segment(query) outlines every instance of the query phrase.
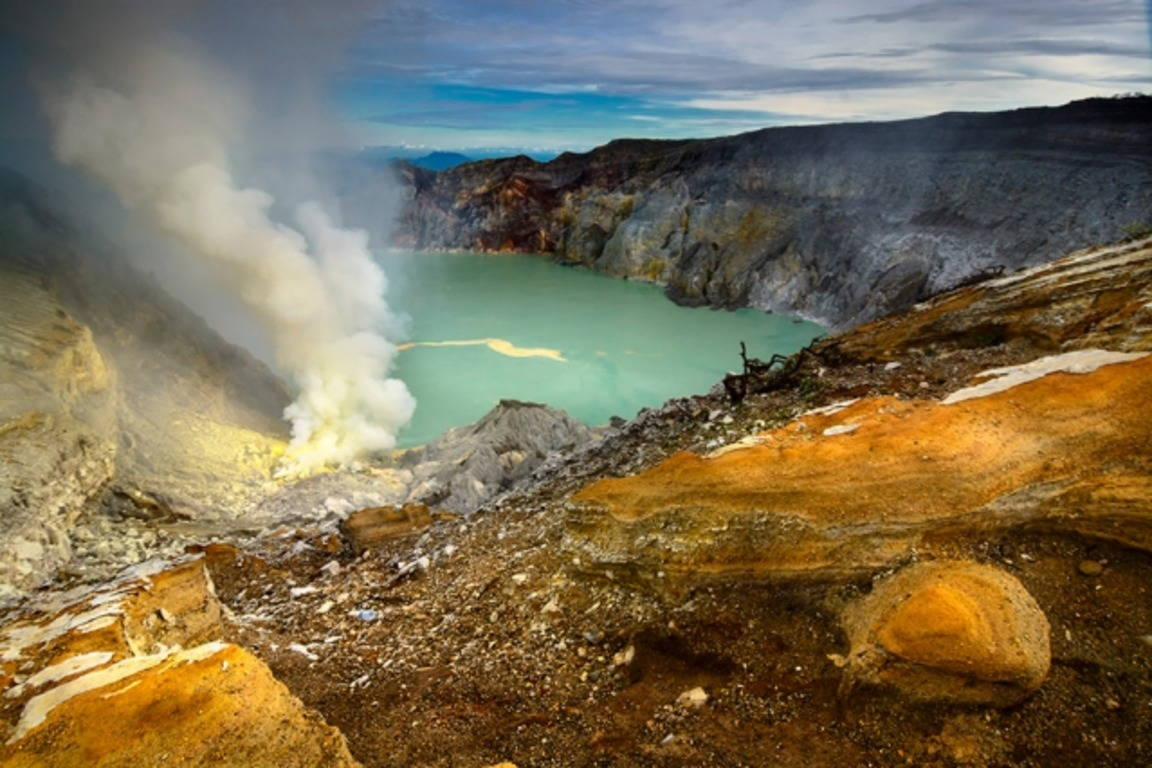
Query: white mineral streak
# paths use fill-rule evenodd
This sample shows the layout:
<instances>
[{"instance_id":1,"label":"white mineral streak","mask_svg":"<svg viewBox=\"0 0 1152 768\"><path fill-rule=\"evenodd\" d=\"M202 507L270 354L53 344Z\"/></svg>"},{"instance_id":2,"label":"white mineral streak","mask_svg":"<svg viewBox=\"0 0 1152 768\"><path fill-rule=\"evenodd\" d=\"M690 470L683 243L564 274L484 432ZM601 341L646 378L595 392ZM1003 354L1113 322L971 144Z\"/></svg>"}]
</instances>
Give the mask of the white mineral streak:
<instances>
[{"instance_id":1,"label":"white mineral streak","mask_svg":"<svg viewBox=\"0 0 1152 768\"><path fill-rule=\"evenodd\" d=\"M941 401L943 405L949 405L998 393L1053 373L1083 374L1092 372L1105 365L1132 361L1144 357L1148 353L1126 353L1095 349L1087 349L1041 358L1026 364L992 369L983 372L977 377L992 377L987 381L954 392Z\"/></svg>"},{"instance_id":2,"label":"white mineral streak","mask_svg":"<svg viewBox=\"0 0 1152 768\"><path fill-rule=\"evenodd\" d=\"M32 675L22 684L15 686L4 694L9 698L18 698L26 692L105 665L112 661L114 654L110 652L91 652L70 657L61 662L45 668Z\"/></svg>"},{"instance_id":3,"label":"white mineral streak","mask_svg":"<svg viewBox=\"0 0 1152 768\"><path fill-rule=\"evenodd\" d=\"M132 657L103 668L92 671L34 697L27 702L14 732L6 744L15 744L44 722L53 709L76 697L89 692L111 686L122 680L166 662L172 665L200 661L211 657L229 647L227 643L213 642L184 651L167 650L157 654ZM105 697L123 692L125 688L107 693Z\"/></svg>"}]
</instances>

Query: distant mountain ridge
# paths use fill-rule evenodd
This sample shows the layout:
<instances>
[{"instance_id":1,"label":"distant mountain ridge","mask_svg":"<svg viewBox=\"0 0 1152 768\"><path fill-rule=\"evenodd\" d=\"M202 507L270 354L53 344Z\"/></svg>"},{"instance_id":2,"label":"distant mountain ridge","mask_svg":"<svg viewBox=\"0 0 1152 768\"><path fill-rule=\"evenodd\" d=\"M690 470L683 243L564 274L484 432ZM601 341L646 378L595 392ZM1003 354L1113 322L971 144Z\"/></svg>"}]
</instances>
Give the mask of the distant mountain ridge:
<instances>
[{"instance_id":1,"label":"distant mountain ridge","mask_svg":"<svg viewBox=\"0 0 1152 768\"><path fill-rule=\"evenodd\" d=\"M1132 96L992 113L948 113L915 120L772 128L734 136L700 140L617 140L584 154L565 153L544 164L524 156L478 161L439 172L399 163L409 199L396 232L397 244L418 249L454 248L552 253L559 262L585 266L611 275L657 282L679 303L725 307L749 306L801 315L839 329L898 310L993 267L1013 268L1045 262L1071 249L1120 237L1130 228L1152 223L1152 97Z\"/></svg>"},{"instance_id":2,"label":"distant mountain ridge","mask_svg":"<svg viewBox=\"0 0 1152 768\"><path fill-rule=\"evenodd\" d=\"M430 170L445 170L469 162L473 159L457 152L435 151L425 155L409 160L413 165Z\"/></svg>"}]
</instances>

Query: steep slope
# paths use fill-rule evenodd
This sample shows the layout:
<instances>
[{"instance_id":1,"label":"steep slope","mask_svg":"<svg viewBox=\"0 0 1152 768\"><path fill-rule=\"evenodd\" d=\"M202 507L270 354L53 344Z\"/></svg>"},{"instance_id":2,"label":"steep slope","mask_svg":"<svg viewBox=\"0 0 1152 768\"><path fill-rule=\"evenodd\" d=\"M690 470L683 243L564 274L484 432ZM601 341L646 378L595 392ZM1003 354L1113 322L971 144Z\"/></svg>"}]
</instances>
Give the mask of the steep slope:
<instances>
[{"instance_id":1,"label":"steep slope","mask_svg":"<svg viewBox=\"0 0 1152 768\"><path fill-rule=\"evenodd\" d=\"M234 519L263 493L286 433L279 416L288 399L283 384L262 363L224 341L188 310L116 254L91 245L48 207L46 194L15 173L0 172L0 388L0 473L4 482L0 505L0 597L38 584L74 554L69 532L81 517L122 516L156 519Z\"/></svg>"},{"instance_id":2,"label":"steep slope","mask_svg":"<svg viewBox=\"0 0 1152 768\"><path fill-rule=\"evenodd\" d=\"M411 195L398 234L401 244L422 249L453 248L550 252L559 260L618 276L660 282L675 301L724 307L751 306L808 317L841 329L898 310L987 269L1036 265L1077 247L1118 238L1126 228L1152 228L1152 97L1086 100L1059 107L984 114L953 113L908 121L769 129L732 137L690 141L616 141L585 154L565 154L543 165L525 157L469 163L440 173L404 167Z\"/></svg>"}]
</instances>

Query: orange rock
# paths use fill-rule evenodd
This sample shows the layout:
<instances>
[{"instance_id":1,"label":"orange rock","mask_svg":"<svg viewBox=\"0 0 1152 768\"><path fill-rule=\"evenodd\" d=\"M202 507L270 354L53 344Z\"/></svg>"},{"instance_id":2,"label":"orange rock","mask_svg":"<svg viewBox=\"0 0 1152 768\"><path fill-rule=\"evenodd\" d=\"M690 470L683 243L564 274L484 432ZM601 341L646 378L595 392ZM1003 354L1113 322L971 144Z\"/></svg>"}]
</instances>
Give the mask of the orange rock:
<instances>
[{"instance_id":1,"label":"orange rock","mask_svg":"<svg viewBox=\"0 0 1152 768\"><path fill-rule=\"evenodd\" d=\"M432 514L425 504L412 503L403 505L366 508L352 513L342 525L342 531L351 544L354 550L358 553L384 542L422 531L432 524Z\"/></svg>"},{"instance_id":2,"label":"orange rock","mask_svg":"<svg viewBox=\"0 0 1152 768\"><path fill-rule=\"evenodd\" d=\"M0 709L0 766L147 766L160 764L262 766L354 766L340 733L303 708L258 659L236 646L211 641L222 637L221 609L201 558L174 563L144 564L97 589L80 589L43 597L23 608L20 616L0 628L0 688L5 706Z\"/></svg>"},{"instance_id":3,"label":"orange rock","mask_svg":"<svg viewBox=\"0 0 1152 768\"><path fill-rule=\"evenodd\" d=\"M96 589L83 588L62 594L50 594L26 606L18 617L0 629L0 659L14 662L27 672L33 673L82 654L108 652L116 659L155 652L158 648L195 645L221 636L221 607L215 597L214 588L200 560L187 560L182 562L143 566L128 570L115 581Z\"/></svg>"},{"instance_id":4,"label":"orange rock","mask_svg":"<svg viewBox=\"0 0 1152 768\"><path fill-rule=\"evenodd\" d=\"M950 404L875 398L807 415L744 446L705 457L681 452L638 476L601 479L573 496L568 521L569 540L592 563L651 580L659 570L667 576L661 583L719 578L823 577L872 571L917 548L960 532L1029 524L1088 533L1152 550L1152 386L1152 355L1081 374L1052 373L1003 391Z\"/></svg>"},{"instance_id":5,"label":"orange rock","mask_svg":"<svg viewBox=\"0 0 1152 768\"><path fill-rule=\"evenodd\" d=\"M29 702L17 730L0 753L0 767L15 768L50 765L59 768L99 766L196 765L227 765L274 768L355 766L341 735L303 707L259 660L237 646L217 643L155 658L137 657L89 674ZM144 668L119 678L117 667L134 663Z\"/></svg>"},{"instance_id":6,"label":"orange rock","mask_svg":"<svg viewBox=\"0 0 1152 768\"><path fill-rule=\"evenodd\" d=\"M980 347L1012 338L1023 338L1050 349L1082 349L1096 347L1123 350L1152 350L1152 239L1079 251L1050 263L933 298L904 313L875 321L817 345L822 353L839 354L854 359L889 360L910 348L930 346Z\"/></svg>"},{"instance_id":7,"label":"orange rock","mask_svg":"<svg viewBox=\"0 0 1152 768\"><path fill-rule=\"evenodd\" d=\"M846 674L858 680L893 685L914 697L1002 705L1014 703L1041 685L1050 667L1049 623L1033 598L1013 576L999 569L974 563L947 561L917 564L876 585L871 593L844 611L844 622L851 646Z\"/></svg>"}]
</instances>

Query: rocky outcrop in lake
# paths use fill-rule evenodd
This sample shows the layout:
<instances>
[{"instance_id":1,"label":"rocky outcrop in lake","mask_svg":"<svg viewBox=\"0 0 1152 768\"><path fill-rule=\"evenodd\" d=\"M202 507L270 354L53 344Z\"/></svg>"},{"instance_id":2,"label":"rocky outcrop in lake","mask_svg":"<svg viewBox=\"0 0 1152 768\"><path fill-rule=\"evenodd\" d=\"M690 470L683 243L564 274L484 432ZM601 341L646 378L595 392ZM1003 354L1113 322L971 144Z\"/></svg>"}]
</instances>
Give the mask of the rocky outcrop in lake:
<instances>
[{"instance_id":1,"label":"rocky outcrop in lake","mask_svg":"<svg viewBox=\"0 0 1152 768\"><path fill-rule=\"evenodd\" d=\"M420 249L508 250L552 253L560 263L584 266L610 275L658 282L679 303L730 308L748 306L803 316L840 329L896 311L986 271L1036 265L1081 247L1152 226L1152 97L1085 100L1060 107L983 114L955 113L898 122L773 128L725 138L675 141L618 140L584 154L565 153L545 164L524 157L472 162L439 173L401 165L409 200L396 237L401 244Z\"/></svg>"}]
</instances>

